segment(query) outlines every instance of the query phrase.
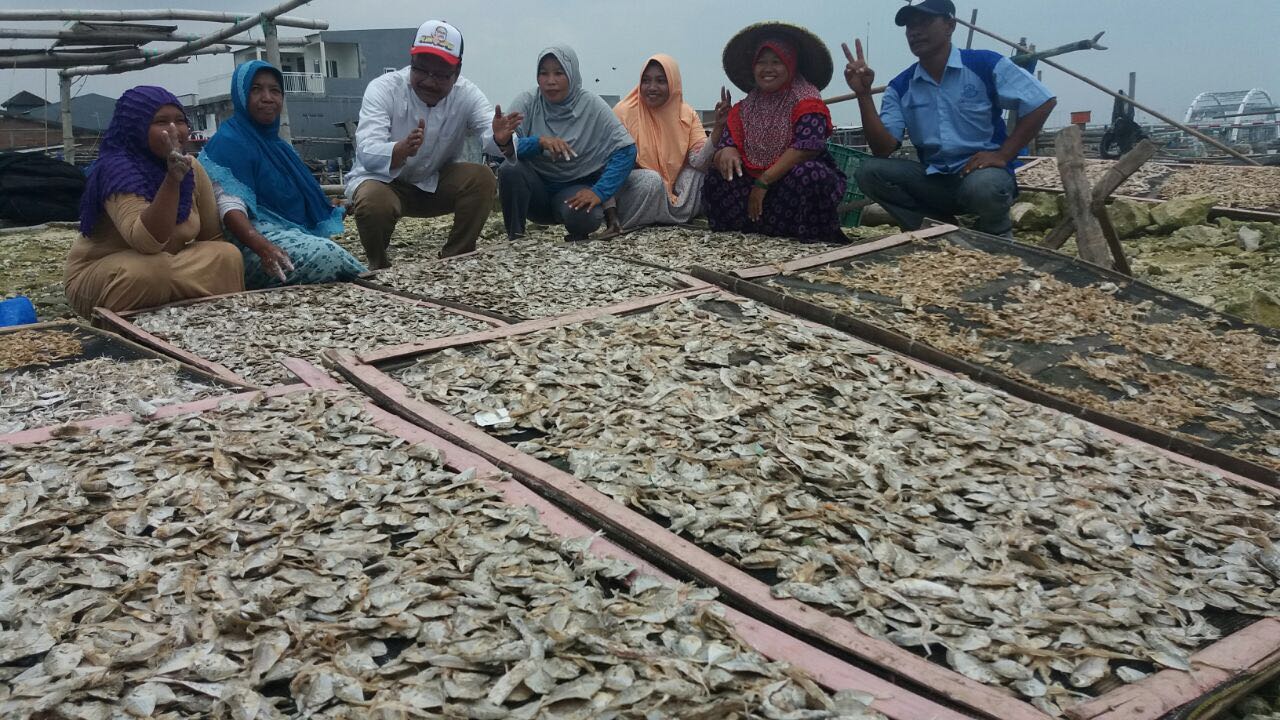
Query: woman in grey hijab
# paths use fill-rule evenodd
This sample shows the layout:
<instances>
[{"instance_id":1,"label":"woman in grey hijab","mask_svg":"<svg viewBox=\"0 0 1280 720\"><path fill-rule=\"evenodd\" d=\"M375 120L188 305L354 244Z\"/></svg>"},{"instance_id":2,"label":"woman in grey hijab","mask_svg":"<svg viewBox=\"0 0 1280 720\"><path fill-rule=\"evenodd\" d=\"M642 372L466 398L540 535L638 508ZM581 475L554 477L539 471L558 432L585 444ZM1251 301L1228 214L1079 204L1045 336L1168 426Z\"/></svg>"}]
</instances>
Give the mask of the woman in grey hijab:
<instances>
[{"instance_id":1,"label":"woman in grey hijab","mask_svg":"<svg viewBox=\"0 0 1280 720\"><path fill-rule=\"evenodd\" d=\"M568 46L553 46L540 52L537 77L538 89L519 95L509 108L524 115L515 156L503 163L498 172L499 190L508 238L523 238L527 219L548 224L565 224L567 232L566 240L583 240L603 223L603 203L613 197L634 167L636 152L635 141L602 98L583 89L577 54Z\"/></svg>"}]
</instances>

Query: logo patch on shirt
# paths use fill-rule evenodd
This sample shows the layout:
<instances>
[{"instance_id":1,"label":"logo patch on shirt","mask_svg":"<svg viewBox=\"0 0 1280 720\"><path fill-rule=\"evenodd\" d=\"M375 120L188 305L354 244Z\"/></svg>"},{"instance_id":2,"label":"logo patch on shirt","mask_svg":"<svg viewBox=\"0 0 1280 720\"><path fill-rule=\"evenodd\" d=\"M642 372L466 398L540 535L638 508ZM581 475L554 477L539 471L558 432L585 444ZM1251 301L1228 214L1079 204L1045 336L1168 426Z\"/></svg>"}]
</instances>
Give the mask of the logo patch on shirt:
<instances>
[{"instance_id":1,"label":"logo patch on shirt","mask_svg":"<svg viewBox=\"0 0 1280 720\"><path fill-rule=\"evenodd\" d=\"M966 84L963 89L962 93L963 99L974 99L979 96L979 88L973 84Z\"/></svg>"}]
</instances>

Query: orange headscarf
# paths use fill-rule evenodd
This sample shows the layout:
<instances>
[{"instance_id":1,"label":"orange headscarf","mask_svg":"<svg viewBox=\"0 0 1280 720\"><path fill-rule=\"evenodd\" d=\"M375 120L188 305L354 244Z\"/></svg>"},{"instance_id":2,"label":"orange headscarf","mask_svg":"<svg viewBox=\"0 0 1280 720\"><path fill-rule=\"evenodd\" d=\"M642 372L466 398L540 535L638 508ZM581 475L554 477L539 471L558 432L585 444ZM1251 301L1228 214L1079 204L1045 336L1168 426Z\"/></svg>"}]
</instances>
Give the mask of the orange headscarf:
<instances>
[{"instance_id":1,"label":"orange headscarf","mask_svg":"<svg viewBox=\"0 0 1280 720\"><path fill-rule=\"evenodd\" d=\"M640 95L639 84L615 106L614 112L636 141L638 152L636 166L658 172L673 203L678 200L671 190L677 176L684 166L689 153L707 140L697 113L684 102L681 75L675 59L665 54L656 54L646 60L641 73L654 61L661 65L667 78L670 93L667 102L657 110L649 108Z\"/></svg>"}]
</instances>

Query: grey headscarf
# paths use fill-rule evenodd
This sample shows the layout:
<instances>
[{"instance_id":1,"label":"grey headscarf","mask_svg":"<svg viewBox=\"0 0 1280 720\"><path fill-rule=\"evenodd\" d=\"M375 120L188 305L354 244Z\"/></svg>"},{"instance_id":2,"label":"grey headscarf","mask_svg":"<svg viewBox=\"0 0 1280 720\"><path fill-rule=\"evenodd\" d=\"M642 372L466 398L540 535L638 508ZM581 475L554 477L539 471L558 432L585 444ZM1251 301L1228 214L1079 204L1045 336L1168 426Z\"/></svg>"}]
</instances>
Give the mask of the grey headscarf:
<instances>
[{"instance_id":1,"label":"grey headscarf","mask_svg":"<svg viewBox=\"0 0 1280 720\"><path fill-rule=\"evenodd\" d=\"M635 144L634 139L602 98L583 89L577 54L567 46L552 46L538 54L538 64L548 55L554 56L564 69L569 82L569 93L561 103L551 103L536 89L522 93L512 103L511 110L524 113L524 120L519 130L521 136L550 136L563 139L578 155L570 160L553 159L546 153L520 162L529 162L546 181L553 182L566 182L590 175L604 167L610 155L617 150Z\"/></svg>"}]
</instances>

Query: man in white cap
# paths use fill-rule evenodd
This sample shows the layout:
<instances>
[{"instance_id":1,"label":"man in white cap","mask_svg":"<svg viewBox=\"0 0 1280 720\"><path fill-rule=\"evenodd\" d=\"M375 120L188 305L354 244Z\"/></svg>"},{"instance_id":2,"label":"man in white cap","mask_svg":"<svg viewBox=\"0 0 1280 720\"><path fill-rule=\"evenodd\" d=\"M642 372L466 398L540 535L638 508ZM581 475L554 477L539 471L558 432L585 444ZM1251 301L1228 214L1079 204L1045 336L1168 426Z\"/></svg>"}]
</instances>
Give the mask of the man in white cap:
<instances>
[{"instance_id":1,"label":"man in white cap","mask_svg":"<svg viewBox=\"0 0 1280 720\"><path fill-rule=\"evenodd\" d=\"M478 87L460 75L463 53L463 36L453 25L433 19L420 26L410 51L410 66L371 80L364 93L355 143L355 163L346 178L346 194L353 202L358 231L371 269L386 268L390 263L386 252L399 217L432 217L453 213L455 222L439 257L446 257L472 251L493 206L497 181L488 166L457 161L468 135L478 136L486 153L511 157L514 151L514 131L524 118L518 113L506 115L492 106Z\"/></svg>"}]
</instances>

